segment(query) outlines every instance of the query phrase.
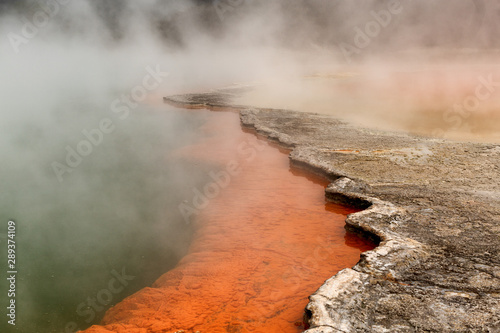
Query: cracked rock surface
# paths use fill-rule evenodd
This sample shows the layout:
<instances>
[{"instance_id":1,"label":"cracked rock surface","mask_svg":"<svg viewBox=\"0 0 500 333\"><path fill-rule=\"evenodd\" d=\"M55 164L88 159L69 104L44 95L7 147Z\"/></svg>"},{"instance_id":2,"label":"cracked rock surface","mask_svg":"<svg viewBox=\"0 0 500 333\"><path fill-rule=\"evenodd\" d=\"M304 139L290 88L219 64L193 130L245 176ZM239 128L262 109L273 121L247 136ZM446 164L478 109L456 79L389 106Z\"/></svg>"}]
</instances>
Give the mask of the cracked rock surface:
<instances>
[{"instance_id":1,"label":"cracked rock surface","mask_svg":"<svg viewBox=\"0 0 500 333\"><path fill-rule=\"evenodd\" d=\"M355 332L500 332L500 145L455 142L355 127L325 115L233 105L232 98L244 92L244 89L227 89L207 93L167 97L163 100L170 104L204 108L239 110L242 125L251 128L270 139L292 149L290 156L291 163L327 177L332 181L326 190L326 196L329 200L366 209L347 218L346 225L374 236L381 243L376 249L363 253L357 265L343 270L328 280L312 295L306 309L306 317L310 326L307 333Z\"/></svg>"}]
</instances>

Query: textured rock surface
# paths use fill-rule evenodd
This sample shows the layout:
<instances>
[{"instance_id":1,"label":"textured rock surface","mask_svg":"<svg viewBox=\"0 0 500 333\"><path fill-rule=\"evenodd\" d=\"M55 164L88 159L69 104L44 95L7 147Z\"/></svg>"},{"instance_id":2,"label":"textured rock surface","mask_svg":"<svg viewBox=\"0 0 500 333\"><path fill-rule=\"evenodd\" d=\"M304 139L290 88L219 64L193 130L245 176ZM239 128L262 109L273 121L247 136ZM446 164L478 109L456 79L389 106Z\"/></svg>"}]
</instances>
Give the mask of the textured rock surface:
<instances>
[{"instance_id":1,"label":"textured rock surface","mask_svg":"<svg viewBox=\"0 0 500 333\"><path fill-rule=\"evenodd\" d=\"M209 93L166 97L165 102L175 105L240 110L242 124L285 146L293 148L290 158L292 163L328 177L332 182L326 191L326 197L333 201L350 204L367 209L348 217L347 225L365 231L380 239L380 246L363 254L359 263L351 269L345 269L327 281L310 298L305 314L311 327L308 332L500 332L500 177L500 145L451 142L354 127L327 116L286 110L260 109L245 106L231 105L231 97L243 93L240 88Z\"/></svg>"}]
</instances>

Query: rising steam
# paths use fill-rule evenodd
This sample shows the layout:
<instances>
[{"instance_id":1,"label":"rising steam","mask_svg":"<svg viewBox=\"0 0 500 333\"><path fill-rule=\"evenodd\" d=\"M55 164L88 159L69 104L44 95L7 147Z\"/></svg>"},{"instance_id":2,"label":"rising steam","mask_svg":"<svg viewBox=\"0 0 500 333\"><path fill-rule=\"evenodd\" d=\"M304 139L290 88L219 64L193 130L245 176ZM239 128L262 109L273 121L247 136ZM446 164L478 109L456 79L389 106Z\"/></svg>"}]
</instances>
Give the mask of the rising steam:
<instances>
[{"instance_id":1,"label":"rising steam","mask_svg":"<svg viewBox=\"0 0 500 333\"><path fill-rule=\"evenodd\" d=\"M149 283L174 265L187 249L190 233L176 207L208 173L187 164L172 164L171 152L196 139L196 130L202 121L159 104L162 96L210 89L238 82L255 84L256 89L240 101L255 106L278 107L325 113L360 124L440 136L469 135L470 139L495 141L500 118L500 73L498 59L499 2L486 0L436 1L323 0L267 1L259 0L169 1L149 0L138 1L0 0L0 74L0 152L3 157L0 169L0 226L12 218L19 224L19 305L18 332L61 332L69 321L83 328L99 320L104 310L89 321L77 313L76 308L105 286L112 273L126 267L136 278L132 287L113 299L108 306ZM152 85L151 72L162 73L157 85ZM7 229L3 226L0 234L4 241Z\"/></svg>"}]
</instances>

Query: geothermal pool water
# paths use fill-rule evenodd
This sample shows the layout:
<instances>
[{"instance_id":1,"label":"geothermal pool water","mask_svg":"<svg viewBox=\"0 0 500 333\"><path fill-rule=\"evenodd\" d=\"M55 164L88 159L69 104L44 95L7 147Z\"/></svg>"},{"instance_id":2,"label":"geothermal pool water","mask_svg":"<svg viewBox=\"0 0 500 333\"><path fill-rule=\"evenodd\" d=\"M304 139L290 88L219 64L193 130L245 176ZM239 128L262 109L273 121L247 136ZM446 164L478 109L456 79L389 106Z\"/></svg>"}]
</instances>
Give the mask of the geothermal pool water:
<instances>
[{"instance_id":1,"label":"geothermal pool water","mask_svg":"<svg viewBox=\"0 0 500 333\"><path fill-rule=\"evenodd\" d=\"M177 266L160 277L151 288L146 288L129 297L108 311L102 323L105 327L94 326L85 332L131 332L138 328L145 328L153 332L252 332L299 332L304 330L302 319L308 297L327 279L343 268L353 266L359 259L360 253L373 248L374 244L344 230L345 216L355 210L325 202L324 191L328 181L301 170L290 168L287 152L247 131L241 131L238 114L197 110L185 112L201 113L209 120L200 129L205 137L200 143L177 150L174 158L218 167L205 185L192 189L192 195L181 204L196 231L188 253Z\"/></svg>"},{"instance_id":2,"label":"geothermal pool water","mask_svg":"<svg viewBox=\"0 0 500 333\"><path fill-rule=\"evenodd\" d=\"M73 147L83 138L82 129L89 130L104 117L112 117L107 109L91 108L70 111L60 134L51 125L32 122L36 133L44 133L38 137L31 137L28 131L17 130L10 134L21 134L26 143L13 144L16 150L0 173L4 195L0 201L0 215L3 221L14 219L17 225L16 243L18 251L16 258L18 270L16 301L17 318L15 328L6 321L0 321L0 332L41 333L73 332L99 322L108 308L127 296L154 282L159 276L174 267L187 252L192 234L192 225L186 225L177 207L184 197L189 196L192 187L204 184L210 170L209 166L186 163L172 163L171 152L198 140L196 130L204 121L203 117L193 117L182 110L162 106L139 105L126 120L112 118L116 125L115 131L104 137L101 144L70 174L64 174L64 182L59 182L49 165L53 160L64 162L67 144ZM112 294L108 284L123 270L134 279L126 281L127 285L115 284ZM0 232L0 243L7 241L7 226L3 223ZM1 279L0 286L3 295L7 296L9 287L6 279ZM7 267L7 254L0 259L0 267ZM2 297L0 303L7 308L8 297ZM96 304L93 308L88 304L92 298Z\"/></svg>"}]
</instances>

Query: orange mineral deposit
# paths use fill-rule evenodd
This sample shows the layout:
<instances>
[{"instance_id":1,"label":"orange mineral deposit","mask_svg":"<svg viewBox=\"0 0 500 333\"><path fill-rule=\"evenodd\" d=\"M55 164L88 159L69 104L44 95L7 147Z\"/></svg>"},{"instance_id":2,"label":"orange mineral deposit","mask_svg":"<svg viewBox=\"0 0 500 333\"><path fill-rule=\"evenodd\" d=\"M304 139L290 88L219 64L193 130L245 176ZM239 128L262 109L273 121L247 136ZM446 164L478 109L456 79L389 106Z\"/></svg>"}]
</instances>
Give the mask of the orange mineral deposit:
<instances>
[{"instance_id":1,"label":"orange mineral deposit","mask_svg":"<svg viewBox=\"0 0 500 333\"><path fill-rule=\"evenodd\" d=\"M197 212L189 216L195 227L195 234L189 252L175 268L162 275L154 284L125 299L107 312L100 326L93 326L84 332L90 333L117 332L123 333L170 332L199 332L203 333L236 332L287 333L304 331L302 317L309 296L327 279L343 268L353 266L359 259L360 253L373 248L373 244L345 231L345 216L355 210L325 202L324 190L328 181L304 171L290 168L287 152L247 131L242 131L238 115L234 113L197 110L209 118L201 129L207 137L199 143L176 152L175 158L185 158L197 163L210 163L218 167L205 186L198 189L198 197L183 204Z\"/></svg>"}]
</instances>

